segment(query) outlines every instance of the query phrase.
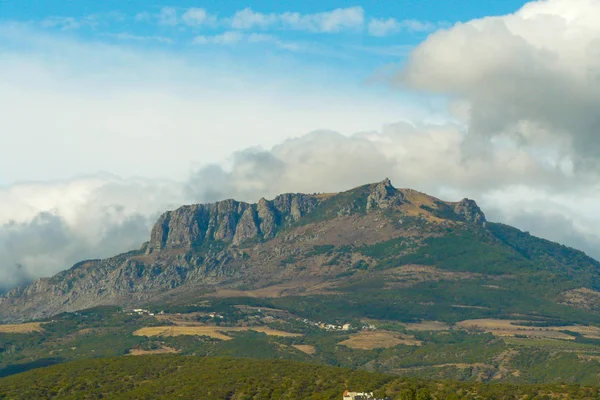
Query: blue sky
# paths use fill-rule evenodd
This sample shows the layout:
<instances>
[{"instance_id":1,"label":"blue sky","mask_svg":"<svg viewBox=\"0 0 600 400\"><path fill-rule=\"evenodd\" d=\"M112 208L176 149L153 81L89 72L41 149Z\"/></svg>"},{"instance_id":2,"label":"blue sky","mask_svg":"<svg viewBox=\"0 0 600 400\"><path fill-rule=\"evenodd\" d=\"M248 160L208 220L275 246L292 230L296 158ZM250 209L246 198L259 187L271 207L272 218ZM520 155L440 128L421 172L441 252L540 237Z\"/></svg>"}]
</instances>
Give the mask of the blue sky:
<instances>
[{"instance_id":1,"label":"blue sky","mask_svg":"<svg viewBox=\"0 0 600 400\"><path fill-rule=\"evenodd\" d=\"M410 1L373 1L367 2L323 1L183 1L161 2L133 1L39 1L28 0L16 1L0 0L0 20L27 23L49 32L76 36L83 39L134 44L138 46L170 47L179 51L218 52L247 57L262 56L265 52L292 53L294 57L311 62L352 64L351 68L373 68L384 63L401 60L416 45L437 29L481 17L507 14L518 10L525 2L512 0ZM290 15L296 22L290 21Z\"/></svg>"},{"instance_id":2,"label":"blue sky","mask_svg":"<svg viewBox=\"0 0 600 400\"><path fill-rule=\"evenodd\" d=\"M323 2L319 1L167 1L163 2L131 1L0 0L0 72L9 90L5 90L7 116L1 129L16 133L0 139L0 145L6 149L41 140L56 152L0 153L0 186L22 181L44 181L103 171L120 175L184 179L192 168L227 159L233 152L254 146L267 148L314 130L333 130L348 135L358 132L379 130L382 126L400 121L437 121L449 119L443 96L396 90L386 80L390 71L398 70L411 52L431 34L477 18L514 13L525 2L508 0ZM173 135L195 143L185 153L163 167L149 162L161 146L147 150L147 158L133 162L127 151L111 158L81 152L81 147L98 137L108 150L112 140L134 143L145 135L165 139ZM37 102L36 116L22 115L23 109ZM100 117L104 126L92 121ZM11 168L18 162L23 168Z\"/></svg>"},{"instance_id":3,"label":"blue sky","mask_svg":"<svg viewBox=\"0 0 600 400\"><path fill-rule=\"evenodd\" d=\"M313 1L232 1L0 0L0 232L13 221L20 222L23 254L15 254L11 235L0 237L0 280L8 278L1 265L28 265L33 276L44 276L81 259L81 247L88 249L86 257L97 258L133 248L144 240L157 213L187 203L207 200L204 191L250 201L284 192L336 191L389 177L398 187L411 187L451 201L467 196L478 200L491 218L600 254L600 146L597 111L600 106L600 2L596 0L514 0ZM48 242L37 253L28 247L37 242L35 218L41 212L57 216L70 239L66 248ZM107 233L126 227L125 221L137 217L148 223L116 245Z\"/></svg>"}]
</instances>

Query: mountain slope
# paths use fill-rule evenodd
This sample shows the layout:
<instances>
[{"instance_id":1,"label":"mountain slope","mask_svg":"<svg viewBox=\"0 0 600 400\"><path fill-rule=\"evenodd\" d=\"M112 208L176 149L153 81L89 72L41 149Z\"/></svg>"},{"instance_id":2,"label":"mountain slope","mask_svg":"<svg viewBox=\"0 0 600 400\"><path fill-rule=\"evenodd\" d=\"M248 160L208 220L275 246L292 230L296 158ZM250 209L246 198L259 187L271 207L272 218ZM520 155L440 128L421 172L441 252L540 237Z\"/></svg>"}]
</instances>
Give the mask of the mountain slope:
<instances>
[{"instance_id":1,"label":"mountain slope","mask_svg":"<svg viewBox=\"0 0 600 400\"><path fill-rule=\"evenodd\" d=\"M15 289L0 299L0 318L5 321L47 317L62 312L112 304L131 306L161 302L186 301L205 296L245 296L273 298L280 302L305 300L307 314L318 304L322 312L405 320L427 319L456 320L467 317L504 316L521 313L543 317L587 322L597 320L597 313L574 308L591 309L590 303L569 301L569 294L584 288L592 293L600 289L600 264L582 253L530 236L511 227L487 222L483 213L472 200L465 199L456 203L446 202L409 189L395 189L387 179L379 183L362 186L343 193L322 195L283 194L270 201L262 199L255 205L228 199L217 203L185 206L162 215L152 230L150 239L141 249L107 259L84 261L49 279L41 279L26 287Z\"/></svg>"},{"instance_id":2,"label":"mountain slope","mask_svg":"<svg viewBox=\"0 0 600 400\"><path fill-rule=\"evenodd\" d=\"M171 399L176 398L217 399L246 399L250 398L281 399L339 399L345 390L360 391L373 391L378 398L417 399L450 399L457 398L496 399L560 398L583 399L597 398L599 392L597 388L572 385L535 385L487 384L428 381L394 377L387 375L286 361L170 356L145 356L112 358L79 361L25 373L6 378L0 380L0 398L25 399L54 397L69 398Z\"/></svg>"}]
</instances>

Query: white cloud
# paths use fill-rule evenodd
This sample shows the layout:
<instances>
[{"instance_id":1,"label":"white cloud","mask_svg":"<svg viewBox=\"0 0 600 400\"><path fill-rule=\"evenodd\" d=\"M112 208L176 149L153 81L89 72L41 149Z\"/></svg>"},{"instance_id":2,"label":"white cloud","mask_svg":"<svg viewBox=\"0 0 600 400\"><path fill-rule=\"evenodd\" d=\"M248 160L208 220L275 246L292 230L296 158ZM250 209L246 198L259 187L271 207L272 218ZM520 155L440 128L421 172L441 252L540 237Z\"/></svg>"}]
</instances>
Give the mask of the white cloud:
<instances>
[{"instance_id":1,"label":"white cloud","mask_svg":"<svg viewBox=\"0 0 600 400\"><path fill-rule=\"evenodd\" d=\"M216 16L210 15L205 9L201 8L191 8L186 10L181 19L186 25L191 26L196 26L207 25L212 26L216 24L217 20Z\"/></svg>"},{"instance_id":2,"label":"white cloud","mask_svg":"<svg viewBox=\"0 0 600 400\"><path fill-rule=\"evenodd\" d=\"M363 28L364 22L364 10L360 7L339 8L330 11L310 14L302 14L297 12L271 13L263 13L255 11L248 7L237 11L229 18L219 20L215 15L211 15L204 8L189 8L180 15L175 7L163 7L159 13L153 14L146 12L139 13L134 17L138 21L149 21L156 20L160 25L169 26L175 26L181 23L194 27L205 25L214 27L220 24L225 24L232 29L237 30L270 29L285 29L306 31L318 33L335 33L350 30L359 30Z\"/></svg>"},{"instance_id":3,"label":"white cloud","mask_svg":"<svg viewBox=\"0 0 600 400\"><path fill-rule=\"evenodd\" d=\"M35 32L25 28L0 26L0 110L0 132L12 132L0 135L0 185L25 180L47 180L66 179L74 175L105 171L122 176L142 176L184 178L192 165L220 161L233 151L256 145L269 147L285 139L319 128L330 128L345 133L376 128L384 121L393 121L410 114L425 115L412 100L398 100L394 94L383 95L359 84L353 85L340 70L323 68L272 55L269 63L240 59L237 63L211 46L197 47L187 54L128 46L126 40L110 45L99 42L87 43ZM276 37L247 34L243 40L253 41L255 46L265 45L288 46ZM293 78L288 75L291 70L297 71Z\"/></svg>"},{"instance_id":4,"label":"white cloud","mask_svg":"<svg viewBox=\"0 0 600 400\"><path fill-rule=\"evenodd\" d=\"M147 22L151 21L153 17L152 14L146 11L138 13L134 16L134 20L137 22Z\"/></svg>"},{"instance_id":5,"label":"white cloud","mask_svg":"<svg viewBox=\"0 0 600 400\"><path fill-rule=\"evenodd\" d=\"M428 21L408 20L403 20L399 21L394 18L383 19L371 18L368 25L368 31L371 36L385 36L403 31L404 30L412 32L431 32L437 29L438 25Z\"/></svg>"},{"instance_id":6,"label":"white cloud","mask_svg":"<svg viewBox=\"0 0 600 400\"><path fill-rule=\"evenodd\" d=\"M44 28L59 28L65 30L78 29L90 22L82 19L77 19L73 17L63 17L55 16L53 17L49 17L41 21L41 26Z\"/></svg>"},{"instance_id":7,"label":"white cloud","mask_svg":"<svg viewBox=\"0 0 600 400\"><path fill-rule=\"evenodd\" d=\"M394 18L382 19L372 18L368 25L368 31L370 35L375 36L386 36L392 33L395 33L399 31L398 21Z\"/></svg>"},{"instance_id":8,"label":"white cloud","mask_svg":"<svg viewBox=\"0 0 600 400\"><path fill-rule=\"evenodd\" d=\"M230 45L236 44L244 39L244 34L237 31L228 31L221 34L211 36L207 36L201 35L195 37L193 41L194 44L207 44Z\"/></svg>"},{"instance_id":9,"label":"white cloud","mask_svg":"<svg viewBox=\"0 0 600 400\"><path fill-rule=\"evenodd\" d=\"M143 22L147 23L156 21L160 25L173 27L179 24L181 20L179 18L177 9L174 7L167 7L160 8L160 11L156 13L151 13L146 11L138 13L134 17L135 22Z\"/></svg>"},{"instance_id":10,"label":"white cloud","mask_svg":"<svg viewBox=\"0 0 600 400\"><path fill-rule=\"evenodd\" d=\"M150 229L161 210L175 207L185 202L181 185L173 182L155 180L131 179L125 180L112 176L104 175L61 182L20 184L0 189L0 288L7 288L39 276L49 276L83 259L105 257L140 247L141 243L147 240Z\"/></svg>"},{"instance_id":11,"label":"white cloud","mask_svg":"<svg viewBox=\"0 0 600 400\"><path fill-rule=\"evenodd\" d=\"M538 147L538 151L547 153L555 163L572 162L575 169L598 168L600 149L600 121L596 115L600 104L600 26L596 22L600 16L600 3L596 1L547 0L531 2L514 14L476 20L434 33L413 52L405 69L397 75L396 82L413 88L448 95L464 103L474 153L486 154L484 150L490 140L512 140L523 145Z\"/></svg>"},{"instance_id":12,"label":"white cloud","mask_svg":"<svg viewBox=\"0 0 600 400\"><path fill-rule=\"evenodd\" d=\"M160 25L173 26L177 25L179 22L177 11L174 7L163 7L160 11L157 16L158 22Z\"/></svg>"},{"instance_id":13,"label":"white cloud","mask_svg":"<svg viewBox=\"0 0 600 400\"><path fill-rule=\"evenodd\" d=\"M322 33L333 33L348 30L357 30L362 29L364 22L364 10L360 7L351 7L349 8L339 8L331 11L311 14L303 14L296 12L286 12L279 14L272 13L268 14L253 11L252 9L248 8L236 12L230 20L231 27L235 29L274 28L279 28Z\"/></svg>"},{"instance_id":14,"label":"white cloud","mask_svg":"<svg viewBox=\"0 0 600 400\"><path fill-rule=\"evenodd\" d=\"M169 44L174 42L171 38L162 36L150 35L137 35L125 32L119 33L109 33L102 35L104 36L126 41L143 42L156 42Z\"/></svg>"},{"instance_id":15,"label":"white cloud","mask_svg":"<svg viewBox=\"0 0 600 400\"><path fill-rule=\"evenodd\" d=\"M249 8L247 8L238 11L231 17L230 24L233 29L242 29L265 28L275 25L279 22L279 16L275 14L265 14L258 12L256 12Z\"/></svg>"},{"instance_id":16,"label":"white cloud","mask_svg":"<svg viewBox=\"0 0 600 400\"><path fill-rule=\"evenodd\" d=\"M324 12L313 14L304 15L294 12L289 12L283 13L280 17L283 24L293 29L310 31L315 32L332 33L339 32L343 30L357 30L362 29L364 22L364 10L360 7L352 7L348 8L339 8L328 12Z\"/></svg>"}]
</instances>

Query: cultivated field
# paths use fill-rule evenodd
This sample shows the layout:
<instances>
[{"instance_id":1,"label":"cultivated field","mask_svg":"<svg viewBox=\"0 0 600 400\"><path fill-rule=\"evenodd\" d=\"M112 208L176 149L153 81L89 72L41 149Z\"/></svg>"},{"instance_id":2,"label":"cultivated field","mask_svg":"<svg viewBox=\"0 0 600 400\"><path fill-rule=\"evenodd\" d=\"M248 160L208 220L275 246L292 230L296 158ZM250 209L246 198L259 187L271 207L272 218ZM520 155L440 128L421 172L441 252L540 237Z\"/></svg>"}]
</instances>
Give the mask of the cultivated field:
<instances>
[{"instance_id":1,"label":"cultivated field","mask_svg":"<svg viewBox=\"0 0 600 400\"><path fill-rule=\"evenodd\" d=\"M156 327L150 327L142 328L134 332L134 335L150 337L155 336L178 336L182 335L201 336L207 336L221 340L230 340L233 339L225 334L228 332L233 332L252 331L264 333L270 336L291 337L297 337L303 335L276 330L266 327L230 327L208 326L158 326Z\"/></svg>"},{"instance_id":2,"label":"cultivated field","mask_svg":"<svg viewBox=\"0 0 600 400\"><path fill-rule=\"evenodd\" d=\"M445 323L437 321L422 321L419 323L413 323L405 324L406 330L411 331L445 331L450 329L451 327Z\"/></svg>"},{"instance_id":3,"label":"cultivated field","mask_svg":"<svg viewBox=\"0 0 600 400\"><path fill-rule=\"evenodd\" d=\"M523 336L531 338L544 338L553 339L572 340L576 338L564 331L576 332L588 338L595 339L600 337L600 328L591 326L581 326L577 325L569 326L552 326L544 327L526 326L527 321L511 320L482 319L476 320L468 320L456 323L456 327L469 330L476 330L489 332L499 337L506 337Z\"/></svg>"},{"instance_id":4,"label":"cultivated field","mask_svg":"<svg viewBox=\"0 0 600 400\"><path fill-rule=\"evenodd\" d=\"M370 350L380 348L390 348L399 345L411 345L418 346L422 343L410 336L401 334L396 332L384 331L361 331L361 332L351 335L350 338L339 343L341 345L356 349Z\"/></svg>"},{"instance_id":5,"label":"cultivated field","mask_svg":"<svg viewBox=\"0 0 600 400\"><path fill-rule=\"evenodd\" d=\"M128 355L137 356L145 355L158 354L172 354L179 353L179 351L175 349L165 346L158 349L150 350L135 349L131 349L128 354Z\"/></svg>"},{"instance_id":6,"label":"cultivated field","mask_svg":"<svg viewBox=\"0 0 600 400\"><path fill-rule=\"evenodd\" d=\"M316 349L314 346L310 345L293 345L294 348L298 349L298 350L310 355L314 355L316 353Z\"/></svg>"},{"instance_id":7,"label":"cultivated field","mask_svg":"<svg viewBox=\"0 0 600 400\"><path fill-rule=\"evenodd\" d=\"M43 332L43 328L41 327L41 323L33 322L35 323L12 324L4 325L0 325L0 333L26 333L39 332Z\"/></svg>"}]
</instances>

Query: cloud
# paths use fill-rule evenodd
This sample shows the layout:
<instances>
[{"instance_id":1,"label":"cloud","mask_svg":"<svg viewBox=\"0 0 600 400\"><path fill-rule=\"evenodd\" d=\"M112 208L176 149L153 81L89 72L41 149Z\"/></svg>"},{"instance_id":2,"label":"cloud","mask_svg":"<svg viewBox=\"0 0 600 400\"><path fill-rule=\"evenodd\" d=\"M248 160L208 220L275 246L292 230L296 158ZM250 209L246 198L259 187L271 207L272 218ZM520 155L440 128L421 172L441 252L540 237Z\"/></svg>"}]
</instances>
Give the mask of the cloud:
<instances>
[{"instance_id":1,"label":"cloud","mask_svg":"<svg viewBox=\"0 0 600 400\"><path fill-rule=\"evenodd\" d=\"M55 16L53 17L49 17L41 21L41 26L44 28L59 28L65 30L78 29L91 22L89 20L77 19L73 17L63 17Z\"/></svg>"},{"instance_id":2,"label":"cloud","mask_svg":"<svg viewBox=\"0 0 600 400\"><path fill-rule=\"evenodd\" d=\"M119 33L107 33L102 36L104 36L121 40L125 41L142 42L153 42L164 43L168 44L173 43L173 40L170 38L162 36L150 35L137 35L125 32L121 32Z\"/></svg>"},{"instance_id":3,"label":"cloud","mask_svg":"<svg viewBox=\"0 0 600 400\"><path fill-rule=\"evenodd\" d=\"M246 8L242 10L236 11L234 15L231 17L230 24L233 29L244 29L267 28L276 24L279 22L279 15L273 13L269 14L265 14L253 11L251 8Z\"/></svg>"},{"instance_id":4,"label":"cloud","mask_svg":"<svg viewBox=\"0 0 600 400\"><path fill-rule=\"evenodd\" d=\"M317 131L299 138L286 140L269 151L246 150L235 154L230 162L232 166L230 171L216 173L215 166L210 167L209 172L219 178L214 182L207 178L207 173L201 171L199 182L209 182L210 190L217 193L228 193L245 200L254 201L266 193L272 196L285 191L323 191L340 190L364 183L379 180L386 176L395 177L395 181L403 186L415 188L431 193L440 193L443 186L455 189L454 195L480 194L493 189L518 184L530 185L543 188L550 183L568 179L555 170L547 167L533 153L517 148L497 148L492 157L483 162L477 159L464 159L462 152L462 145L466 135L458 125L423 125L417 126L407 123L398 123L385 126L381 132L361 133L347 136L331 131ZM200 191L196 190L192 198L202 199L203 185L199 183ZM257 175L262 177L266 172L270 174L267 179L256 179ZM216 190L220 184L229 189Z\"/></svg>"},{"instance_id":5,"label":"cloud","mask_svg":"<svg viewBox=\"0 0 600 400\"><path fill-rule=\"evenodd\" d=\"M305 15L293 12L289 12L282 14L280 18L284 25L293 29L304 30L315 32L334 33L344 30L358 30L362 29L364 22L364 10L360 7L351 7L349 8L340 8L327 12Z\"/></svg>"},{"instance_id":6,"label":"cloud","mask_svg":"<svg viewBox=\"0 0 600 400\"><path fill-rule=\"evenodd\" d=\"M297 12L265 13L255 11L248 7L237 11L230 17L220 19L203 8L190 8L184 11L171 7L164 7L157 13L142 12L136 15L135 20L139 22L146 22L155 21L160 25L174 27L183 24L192 27L207 26L211 27L226 26L234 30L277 29L297 30L318 33L336 33L351 30L362 30L364 23L364 10L360 7L339 8L329 11L310 14L302 14Z\"/></svg>"},{"instance_id":7,"label":"cloud","mask_svg":"<svg viewBox=\"0 0 600 400\"><path fill-rule=\"evenodd\" d=\"M181 185L174 182L137 179L123 179L108 175L80 178L62 182L19 184L0 190L0 287L5 289L41 276L49 276L66 268L83 259L106 257L140 247L141 243L147 240L150 228L162 210L175 207L186 202Z\"/></svg>"},{"instance_id":8,"label":"cloud","mask_svg":"<svg viewBox=\"0 0 600 400\"><path fill-rule=\"evenodd\" d=\"M177 25L179 22L177 11L174 7L163 7L160 11L157 16L158 22L160 25L173 26Z\"/></svg>"},{"instance_id":9,"label":"cloud","mask_svg":"<svg viewBox=\"0 0 600 400\"><path fill-rule=\"evenodd\" d=\"M368 25L368 31L370 35L382 37L397 33L405 30L411 32L431 32L437 29L439 25L428 21L406 20L399 21L394 18L383 19L371 18Z\"/></svg>"},{"instance_id":10,"label":"cloud","mask_svg":"<svg viewBox=\"0 0 600 400\"><path fill-rule=\"evenodd\" d=\"M205 9L201 8L190 8L185 11L182 16L181 19L184 24L195 27L203 25L214 26L217 22L217 17L208 13Z\"/></svg>"},{"instance_id":11,"label":"cloud","mask_svg":"<svg viewBox=\"0 0 600 400\"><path fill-rule=\"evenodd\" d=\"M280 49L291 51L300 51L303 47L299 44L280 40L278 37L272 35L257 33L245 34L239 31L228 31L221 34L209 36L203 35L199 35L194 38L192 42L193 44L202 45L220 45L231 46L244 42L250 44L270 44Z\"/></svg>"},{"instance_id":12,"label":"cloud","mask_svg":"<svg viewBox=\"0 0 600 400\"><path fill-rule=\"evenodd\" d=\"M207 44L230 45L237 44L245 38L244 34L240 32L236 31L230 31L220 34L211 36L207 36L201 35L195 37L193 41L194 44Z\"/></svg>"},{"instance_id":13,"label":"cloud","mask_svg":"<svg viewBox=\"0 0 600 400\"><path fill-rule=\"evenodd\" d=\"M168 27L175 27L181 22L190 23L199 16L198 12L193 8L189 10L191 13L187 17L185 21L179 15L178 10L174 7L166 6L161 8L159 12L155 13L151 13L146 11L138 13L134 17L135 22L143 22L147 23L156 21L160 25Z\"/></svg>"},{"instance_id":14,"label":"cloud","mask_svg":"<svg viewBox=\"0 0 600 400\"><path fill-rule=\"evenodd\" d=\"M600 122L597 111L600 106L600 27L596 22L600 15L600 3L596 1L547 0L528 3L516 13L504 16L479 19L434 33L412 53L407 64L394 78L394 82L404 87L446 95L460 103L464 120L468 125L473 154L487 155L486 149L492 140L509 140L522 145L535 147L553 163L572 163L576 170L598 170L600 149Z\"/></svg>"},{"instance_id":15,"label":"cloud","mask_svg":"<svg viewBox=\"0 0 600 400\"><path fill-rule=\"evenodd\" d=\"M173 49L140 46L136 43L144 39L126 35L113 43L85 42L24 27L0 25L0 108L3 116L0 120L0 132L11 132L0 136L0 185L26 180L44 181L69 178L76 174L86 174L104 171L123 176L145 176L185 179L192 165L218 162L234 151L257 145L268 148L286 139L318 128L328 128L347 134L360 130L376 129L384 121L394 121L408 115L426 115L413 99L405 100L393 94L382 94L360 82L352 83L344 70L316 65L270 53L268 63L262 58L224 56L216 46L196 46L183 52ZM289 43L271 35L240 32L252 46L279 46L290 50L303 49L301 44Z\"/></svg>"},{"instance_id":16,"label":"cloud","mask_svg":"<svg viewBox=\"0 0 600 400\"><path fill-rule=\"evenodd\" d=\"M244 9L236 12L230 20L230 24L233 29L250 29L261 28L259 29L276 28L306 31L320 33L335 33L348 30L361 30L364 24L364 10L360 7L350 7L348 8L340 8L330 11L311 14L303 14L296 12L286 12L278 14L273 13L267 14L256 12L249 8Z\"/></svg>"}]
</instances>

